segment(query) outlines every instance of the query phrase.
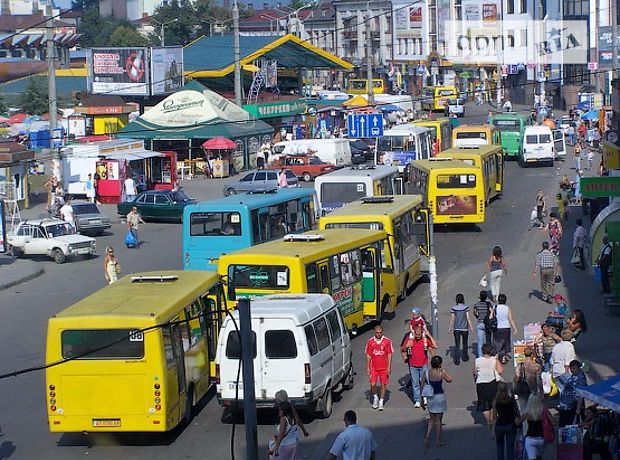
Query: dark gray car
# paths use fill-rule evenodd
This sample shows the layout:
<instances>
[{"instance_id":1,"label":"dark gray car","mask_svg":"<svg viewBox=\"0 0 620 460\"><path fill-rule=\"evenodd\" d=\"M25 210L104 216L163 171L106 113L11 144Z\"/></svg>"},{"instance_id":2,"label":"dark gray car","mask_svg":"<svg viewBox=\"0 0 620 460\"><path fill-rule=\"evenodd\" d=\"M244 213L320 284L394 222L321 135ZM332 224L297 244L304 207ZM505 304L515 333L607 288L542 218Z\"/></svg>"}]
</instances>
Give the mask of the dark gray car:
<instances>
[{"instance_id":1,"label":"dark gray car","mask_svg":"<svg viewBox=\"0 0 620 460\"><path fill-rule=\"evenodd\" d=\"M278 177L279 171L275 170L248 171L240 180L230 182L225 185L223 192L225 196L254 191L261 191L279 188L278 187ZM298 179L294 173L289 170L285 170L288 187L298 187Z\"/></svg>"},{"instance_id":2,"label":"dark gray car","mask_svg":"<svg viewBox=\"0 0 620 460\"><path fill-rule=\"evenodd\" d=\"M98 208L94 203L83 201L72 201L71 205L74 211L74 218L77 231L82 234L102 235L105 230L111 228L110 218L101 214Z\"/></svg>"}]
</instances>

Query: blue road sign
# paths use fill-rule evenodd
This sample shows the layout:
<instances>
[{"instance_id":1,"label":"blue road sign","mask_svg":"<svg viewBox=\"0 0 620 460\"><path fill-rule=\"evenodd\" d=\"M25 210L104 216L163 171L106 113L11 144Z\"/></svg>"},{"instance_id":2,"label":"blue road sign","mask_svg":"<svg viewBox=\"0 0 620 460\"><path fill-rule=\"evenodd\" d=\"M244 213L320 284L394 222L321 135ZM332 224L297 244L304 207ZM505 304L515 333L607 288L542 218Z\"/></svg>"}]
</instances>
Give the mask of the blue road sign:
<instances>
[{"instance_id":1,"label":"blue road sign","mask_svg":"<svg viewBox=\"0 0 620 460\"><path fill-rule=\"evenodd\" d=\"M379 113L374 113L370 114L352 114L347 117L348 135L351 138L370 138L383 136L383 114Z\"/></svg>"}]
</instances>

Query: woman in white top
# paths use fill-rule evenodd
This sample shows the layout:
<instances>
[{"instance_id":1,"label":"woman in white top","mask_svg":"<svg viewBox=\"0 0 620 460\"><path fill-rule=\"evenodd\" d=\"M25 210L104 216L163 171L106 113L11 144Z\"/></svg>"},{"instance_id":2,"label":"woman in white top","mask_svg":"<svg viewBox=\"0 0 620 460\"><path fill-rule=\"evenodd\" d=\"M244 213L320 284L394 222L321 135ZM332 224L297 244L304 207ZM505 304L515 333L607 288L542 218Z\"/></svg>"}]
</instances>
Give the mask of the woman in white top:
<instances>
[{"instance_id":1,"label":"woman in white top","mask_svg":"<svg viewBox=\"0 0 620 460\"><path fill-rule=\"evenodd\" d=\"M116 282L118 278L118 274L120 273L120 265L116 259L114 249L111 247L106 247L106 254L104 260L104 271L105 277L109 284Z\"/></svg>"},{"instance_id":2,"label":"woman in white top","mask_svg":"<svg viewBox=\"0 0 620 460\"><path fill-rule=\"evenodd\" d=\"M482 412L492 433L494 432L493 407L493 401L497 392L497 379L503 373L504 369L502 365L493 353L493 344L487 343L482 346L482 356L476 359L474 364L473 373L476 382L477 400L477 410Z\"/></svg>"},{"instance_id":3,"label":"woman in white top","mask_svg":"<svg viewBox=\"0 0 620 460\"><path fill-rule=\"evenodd\" d=\"M512 316L511 308L506 303L507 299L505 294L498 294L498 303L494 309L497 320L497 328L494 334L494 338L495 350L500 360L504 365L508 359L507 355L511 352L511 326L515 335L517 334L517 329Z\"/></svg>"},{"instance_id":4,"label":"woman in white top","mask_svg":"<svg viewBox=\"0 0 620 460\"><path fill-rule=\"evenodd\" d=\"M573 343L572 344L573 333L568 329L564 329L561 334L562 342L557 343L553 348L550 360L552 364L552 372L554 379L568 372L569 372L569 365L571 361L577 359Z\"/></svg>"},{"instance_id":5,"label":"woman in white top","mask_svg":"<svg viewBox=\"0 0 620 460\"><path fill-rule=\"evenodd\" d=\"M287 460L297 460L297 451L299 435L299 427L297 424L293 409L290 403L284 402L280 404L279 415L280 419L278 424L276 424L276 433L273 448L270 445L270 459Z\"/></svg>"}]
</instances>

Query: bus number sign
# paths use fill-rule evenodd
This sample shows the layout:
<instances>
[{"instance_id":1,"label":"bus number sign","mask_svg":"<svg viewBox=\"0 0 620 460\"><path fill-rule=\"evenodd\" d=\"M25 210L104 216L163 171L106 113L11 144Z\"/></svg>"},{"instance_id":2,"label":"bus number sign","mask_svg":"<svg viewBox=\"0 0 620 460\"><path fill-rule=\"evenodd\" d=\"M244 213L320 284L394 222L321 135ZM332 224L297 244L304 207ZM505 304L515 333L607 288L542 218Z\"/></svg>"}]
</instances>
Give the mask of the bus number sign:
<instances>
[{"instance_id":1,"label":"bus number sign","mask_svg":"<svg viewBox=\"0 0 620 460\"><path fill-rule=\"evenodd\" d=\"M142 331L132 331L129 335L129 341L132 342L143 342L144 340L144 336Z\"/></svg>"}]
</instances>

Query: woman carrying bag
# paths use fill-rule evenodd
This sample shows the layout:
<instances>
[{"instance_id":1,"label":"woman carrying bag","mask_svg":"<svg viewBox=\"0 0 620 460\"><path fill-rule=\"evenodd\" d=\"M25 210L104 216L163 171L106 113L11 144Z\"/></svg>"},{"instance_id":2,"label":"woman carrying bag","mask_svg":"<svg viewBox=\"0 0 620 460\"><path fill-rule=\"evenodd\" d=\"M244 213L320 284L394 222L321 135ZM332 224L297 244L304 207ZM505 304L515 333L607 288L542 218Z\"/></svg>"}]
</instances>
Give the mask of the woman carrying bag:
<instances>
[{"instance_id":1,"label":"woman carrying bag","mask_svg":"<svg viewBox=\"0 0 620 460\"><path fill-rule=\"evenodd\" d=\"M276 435L269 443L269 459L288 460L297 460L297 451L299 439L299 428L297 424L293 409L290 403L284 402L280 404L279 417L279 422L276 426Z\"/></svg>"},{"instance_id":2,"label":"woman carrying bag","mask_svg":"<svg viewBox=\"0 0 620 460\"><path fill-rule=\"evenodd\" d=\"M452 379L446 370L442 368L443 359L439 356L433 356L430 362L431 368L427 375L427 384L422 391L422 395L427 397L427 407L429 414L429 419L425 441L425 447L429 447L430 443L430 439L433 429L436 428L436 446L440 447L446 444L441 440L443 414L447 409L447 405L443 388L443 382L451 383Z\"/></svg>"},{"instance_id":3,"label":"woman carrying bag","mask_svg":"<svg viewBox=\"0 0 620 460\"><path fill-rule=\"evenodd\" d=\"M482 352L482 357L477 358L474 364L473 375L476 383L477 401L477 410L483 413L489 429L494 437L494 430L493 403L497 390L497 381L502 379L501 375L504 370L503 366L493 353L493 345L489 343L483 345Z\"/></svg>"}]
</instances>

